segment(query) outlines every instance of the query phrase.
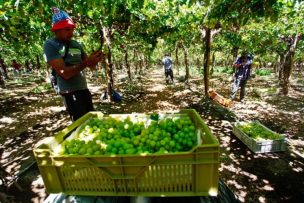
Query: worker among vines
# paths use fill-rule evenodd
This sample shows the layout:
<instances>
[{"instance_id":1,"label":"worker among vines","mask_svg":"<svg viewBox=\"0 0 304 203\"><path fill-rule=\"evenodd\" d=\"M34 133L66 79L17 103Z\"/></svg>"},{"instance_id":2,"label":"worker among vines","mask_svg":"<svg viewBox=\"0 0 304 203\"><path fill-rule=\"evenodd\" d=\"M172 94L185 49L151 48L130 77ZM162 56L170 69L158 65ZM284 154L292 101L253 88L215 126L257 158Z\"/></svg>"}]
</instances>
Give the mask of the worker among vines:
<instances>
[{"instance_id":1,"label":"worker among vines","mask_svg":"<svg viewBox=\"0 0 304 203\"><path fill-rule=\"evenodd\" d=\"M77 27L67 13L57 8L53 8L52 27L51 29L54 34L53 38L47 40L44 44L44 58L54 71L54 81L58 89L58 93L63 97L64 103L73 122L88 112L94 110L91 93L88 89L85 75L83 70L87 67L91 69L95 67L99 61L101 61L102 54L99 50L94 52L88 56L85 52L83 47L75 40L72 39L74 30Z\"/></svg>"}]
</instances>

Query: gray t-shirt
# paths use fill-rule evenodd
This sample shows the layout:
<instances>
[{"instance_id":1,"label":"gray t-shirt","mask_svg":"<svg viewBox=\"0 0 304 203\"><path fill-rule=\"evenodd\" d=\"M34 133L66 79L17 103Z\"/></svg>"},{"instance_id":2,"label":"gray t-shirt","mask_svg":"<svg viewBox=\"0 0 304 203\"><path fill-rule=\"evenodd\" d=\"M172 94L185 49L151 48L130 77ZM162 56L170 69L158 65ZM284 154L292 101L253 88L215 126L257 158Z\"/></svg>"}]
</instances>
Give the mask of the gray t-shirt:
<instances>
[{"instance_id":1,"label":"gray t-shirt","mask_svg":"<svg viewBox=\"0 0 304 203\"><path fill-rule=\"evenodd\" d=\"M165 56L162 61L163 64L166 71L167 70L172 69L172 63L173 65L171 57L167 56Z\"/></svg>"},{"instance_id":2,"label":"gray t-shirt","mask_svg":"<svg viewBox=\"0 0 304 203\"><path fill-rule=\"evenodd\" d=\"M59 90L58 90L60 94L62 94L79 90L87 89L87 84L84 72L82 70L81 72L77 74L71 78L67 80L63 79L56 71L56 77L57 83ZM44 45L44 57L46 62L48 62L54 59L64 58L62 57L65 55L65 51L67 47L67 45L61 42L54 38L47 40ZM73 68L70 66L75 65L81 63L82 61L86 56L86 55L82 47L77 41L73 40L71 40L69 44L69 48L68 53L65 59L64 60L66 67L68 67Z\"/></svg>"}]
</instances>

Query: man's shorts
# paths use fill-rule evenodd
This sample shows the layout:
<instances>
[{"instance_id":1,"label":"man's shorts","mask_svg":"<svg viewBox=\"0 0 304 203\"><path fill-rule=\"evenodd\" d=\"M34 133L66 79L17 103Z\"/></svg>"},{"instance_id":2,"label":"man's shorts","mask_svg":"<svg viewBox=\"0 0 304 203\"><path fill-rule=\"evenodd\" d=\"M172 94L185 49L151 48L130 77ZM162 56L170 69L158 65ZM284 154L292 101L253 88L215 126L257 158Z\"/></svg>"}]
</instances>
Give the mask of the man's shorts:
<instances>
[{"instance_id":1,"label":"man's shorts","mask_svg":"<svg viewBox=\"0 0 304 203\"><path fill-rule=\"evenodd\" d=\"M61 95L63 96L65 105L68 112L73 122L74 121L76 120L88 112L94 110L92 101L92 97L90 91L87 89L83 89L85 90L78 90L74 92Z\"/></svg>"}]
</instances>

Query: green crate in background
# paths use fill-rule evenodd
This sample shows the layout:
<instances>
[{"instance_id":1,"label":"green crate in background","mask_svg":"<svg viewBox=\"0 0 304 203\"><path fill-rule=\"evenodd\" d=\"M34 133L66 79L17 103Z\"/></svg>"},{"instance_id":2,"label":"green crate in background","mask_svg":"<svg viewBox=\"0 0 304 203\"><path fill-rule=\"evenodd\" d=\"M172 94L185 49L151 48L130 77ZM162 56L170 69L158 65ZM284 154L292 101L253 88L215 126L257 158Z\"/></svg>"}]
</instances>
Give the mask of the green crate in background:
<instances>
[{"instance_id":1,"label":"green crate in background","mask_svg":"<svg viewBox=\"0 0 304 203\"><path fill-rule=\"evenodd\" d=\"M185 114L189 115L199 134L200 144L196 146L191 150L187 152L182 152L163 154L123 155L81 155L77 156L65 155L58 155L54 153L53 149L59 146L66 139L73 134L76 129L90 118L97 115L99 112L91 112L85 115L57 134L53 137L45 138L41 142L37 143L34 149L34 154L46 188L49 193L57 193L61 192L70 195L122 196L216 196L218 192L219 166L219 143L217 139L211 132L208 127L196 111L192 109L179 111L179 114Z\"/></svg>"}]
</instances>

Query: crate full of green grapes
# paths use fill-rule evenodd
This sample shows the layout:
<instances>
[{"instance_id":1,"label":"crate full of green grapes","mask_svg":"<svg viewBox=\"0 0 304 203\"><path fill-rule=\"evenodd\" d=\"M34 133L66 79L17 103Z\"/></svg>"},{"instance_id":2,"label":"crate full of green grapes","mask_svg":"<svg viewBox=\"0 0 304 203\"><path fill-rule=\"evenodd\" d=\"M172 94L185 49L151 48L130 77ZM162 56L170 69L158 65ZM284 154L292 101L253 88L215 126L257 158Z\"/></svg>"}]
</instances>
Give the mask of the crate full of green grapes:
<instances>
[{"instance_id":1,"label":"crate full of green grapes","mask_svg":"<svg viewBox=\"0 0 304 203\"><path fill-rule=\"evenodd\" d=\"M286 147L285 136L274 132L268 128L257 121L253 121L249 122L236 122L233 127L233 132L249 149L255 153L263 153L270 152L285 151Z\"/></svg>"},{"instance_id":2,"label":"crate full of green grapes","mask_svg":"<svg viewBox=\"0 0 304 203\"><path fill-rule=\"evenodd\" d=\"M57 193L61 192L70 195L129 196L216 196L218 191L219 142L196 111L188 108L177 113L151 114L116 114L104 115L99 112L90 112L79 119L53 137L45 138L35 145L34 154L46 188L49 193Z\"/></svg>"}]
</instances>

